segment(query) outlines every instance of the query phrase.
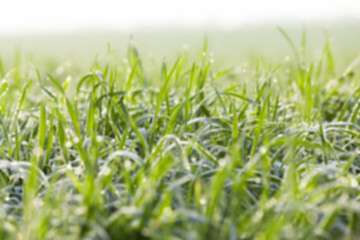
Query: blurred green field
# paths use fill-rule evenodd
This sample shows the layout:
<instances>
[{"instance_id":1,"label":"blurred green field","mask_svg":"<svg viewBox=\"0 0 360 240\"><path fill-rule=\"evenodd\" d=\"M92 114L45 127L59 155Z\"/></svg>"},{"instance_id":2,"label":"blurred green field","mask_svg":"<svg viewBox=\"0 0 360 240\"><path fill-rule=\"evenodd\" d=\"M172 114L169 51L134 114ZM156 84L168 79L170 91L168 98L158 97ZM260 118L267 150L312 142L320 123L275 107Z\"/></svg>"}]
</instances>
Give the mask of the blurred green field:
<instances>
[{"instance_id":1,"label":"blurred green field","mask_svg":"<svg viewBox=\"0 0 360 240\"><path fill-rule=\"evenodd\" d=\"M227 67L254 59L259 60L263 59L267 61L271 60L282 61L286 56L293 57L290 49L275 26L271 25L254 26L230 30L224 30L213 28L188 30L179 28L170 29L142 29L136 30L131 33L111 32L103 32L81 31L72 33L21 35L0 35L0 55L7 60L3 62L6 68L12 67L16 51L35 65L53 70L61 63L68 61L72 63L75 69L86 71L93 63L95 55L104 56L107 52L108 43L121 57L125 54L129 43L134 42L144 62L161 62L165 59L174 59L181 53L183 46L187 47L190 54L195 55L199 53L205 36L208 36L210 49L216 59L215 65L221 67ZM344 21L327 24L315 23L304 25L287 23L281 26L287 31L297 45L300 46L302 30L307 31L307 47L310 58L319 58L324 44L328 37L333 36L332 45L333 53L340 65L355 58L360 51L359 40L360 42L360 23Z\"/></svg>"},{"instance_id":2,"label":"blurred green field","mask_svg":"<svg viewBox=\"0 0 360 240\"><path fill-rule=\"evenodd\" d=\"M360 44L360 23L333 23L327 30L321 23L308 26L285 25L280 28L265 26L254 26L233 31L217 30L163 30L135 31L132 35L100 32L94 33L81 32L63 35L1 36L0 44L0 239L186 239L357 239L360 233L360 117Z\"/></svg>"}]
</instances>

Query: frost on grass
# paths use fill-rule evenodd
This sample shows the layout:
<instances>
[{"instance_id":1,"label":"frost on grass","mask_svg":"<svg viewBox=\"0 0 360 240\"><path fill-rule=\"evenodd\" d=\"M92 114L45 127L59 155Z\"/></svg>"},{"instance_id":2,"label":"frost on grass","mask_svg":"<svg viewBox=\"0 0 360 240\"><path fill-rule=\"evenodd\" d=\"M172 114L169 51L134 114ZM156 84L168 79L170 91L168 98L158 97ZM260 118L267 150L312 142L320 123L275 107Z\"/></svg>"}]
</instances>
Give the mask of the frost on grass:
<instances>
[{"instance_id":1,"label":"frost on grass","mask_svg":"<svg viewBox=\"0 0 360 240\"><path fill-rule=\"evenodd\" d=\"M204 47L196 59L188 59L187 49L175 60L162 63L159 69L147 66L134 46L130 46L126 57L107 56L105 60L98 60L78 77L67 74L70 64L60 64L53 72L46 73L25 65L20 69L21 82L12 81L12 73L1 76L0 91L0 179L1 191L0 232L3 239L255 239L350 239L360 234L359 171L359 100L358 75L343 75L343 71L352 72L356 65L339 63L340 70L335 70L330 47L325 47L321 58L310 61L301 55L295 54L299 59L287 56L279 62L260 62L233 63L234 68L218 69L215 56ZM30 79L39 83L30 85Z\"/></svg>"}]
</instances>

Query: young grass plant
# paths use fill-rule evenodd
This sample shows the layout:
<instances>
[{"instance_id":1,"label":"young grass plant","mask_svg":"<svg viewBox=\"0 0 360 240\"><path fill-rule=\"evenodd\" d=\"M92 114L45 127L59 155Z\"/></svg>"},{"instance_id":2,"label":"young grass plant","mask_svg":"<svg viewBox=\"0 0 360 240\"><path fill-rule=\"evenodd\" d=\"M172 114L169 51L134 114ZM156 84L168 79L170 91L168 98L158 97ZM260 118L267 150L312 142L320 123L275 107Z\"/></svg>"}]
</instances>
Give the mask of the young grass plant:
<instances>
[{"instance_id":1,"label":"young grass plant","mask_svg":"<svg viewBox=\"0 0 360 240\"><path fill-rule=\"evenodd\" d=\"M281 33L289 44L296 60L280 64L266 60L250 62L240 74L233 67L218 71L214 65L207 38L197 59L191 59L185 50L174 61L164 61L161 68L145 71L146 65L134 45L129 46L123 65L115 61L114 52L109 44L107 60L98 59L81 77L65 77L26 65L18 52L13 70L5 69L0 59L0 115L0 233L3 239L335 239L353 239L360 233L359 176L359 92L356 60L340 72L331 49L330 39L326 40L320 59L312 59L306 46L307 36L304 30L299 48L286 32L280 28ZM31 84L36 77L38 84Z\"/></svg>"}]
</instances>

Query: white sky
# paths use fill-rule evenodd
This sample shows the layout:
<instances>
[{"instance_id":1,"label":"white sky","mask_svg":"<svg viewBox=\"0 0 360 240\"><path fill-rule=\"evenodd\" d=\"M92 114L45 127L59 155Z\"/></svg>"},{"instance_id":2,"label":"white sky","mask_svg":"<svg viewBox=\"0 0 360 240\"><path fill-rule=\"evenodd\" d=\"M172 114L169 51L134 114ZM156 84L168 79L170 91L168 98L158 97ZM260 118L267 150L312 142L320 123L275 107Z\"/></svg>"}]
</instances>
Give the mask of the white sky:
<instances>
[{"instance_id":1,"label":"white sky","mask_svg":"<svg viewBox=\"0 0 360 240\"><path fill-rule=\"evenodd\" d=\"M214 25L221 27L231 28L247 24L256 24L270 21L275 22L284 22L284 20L301 21L312 21L316 20L325 21L348 18L355 18L360 19L360 0L237 0L182 0L178 1L166 0L101 0L95 1L89 0L0 0L0 34L14 33L53 32L75 31L81 29L101 29L130 30L141 27L166 27L174 25L184 27L194 27Z\"/></svg>"}]
</instances>

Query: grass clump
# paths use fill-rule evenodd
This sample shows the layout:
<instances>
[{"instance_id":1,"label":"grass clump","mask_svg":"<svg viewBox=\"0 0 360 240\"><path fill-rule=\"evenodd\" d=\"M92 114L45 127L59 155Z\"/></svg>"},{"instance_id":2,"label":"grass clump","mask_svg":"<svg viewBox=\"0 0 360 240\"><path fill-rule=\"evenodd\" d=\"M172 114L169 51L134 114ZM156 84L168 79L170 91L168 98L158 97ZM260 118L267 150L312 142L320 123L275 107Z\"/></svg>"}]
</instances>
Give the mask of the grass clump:
<instances>
[{"instance_id":1,"label":"grass clump","mask_svg":"<svg viewBox=\"0 0 360 240\"><path fill-rule=\"evenodd\" d=\"M359 166L359 75L355 71L357 60L341 71L337 69L336 60L332 56L330 41L326 42L320 59L311 59L306 52L306 37L304 33L300 52L285 32L280 30L294 51L295 60L277 63L255 60L244 67L215 71L206 41L198 59L189 59L186 50L175 60L162 63L161 67L148 71L135 47L131 45L122 63L110 50L106 60L96 60L89 72L73 79L65 75L44 71L31 65L21 65L18 60L12 70L1 67L0 102L0 199L0 230L2 239L332 239L351 239L360 233Z\"/></svg>"}]
</instances>

